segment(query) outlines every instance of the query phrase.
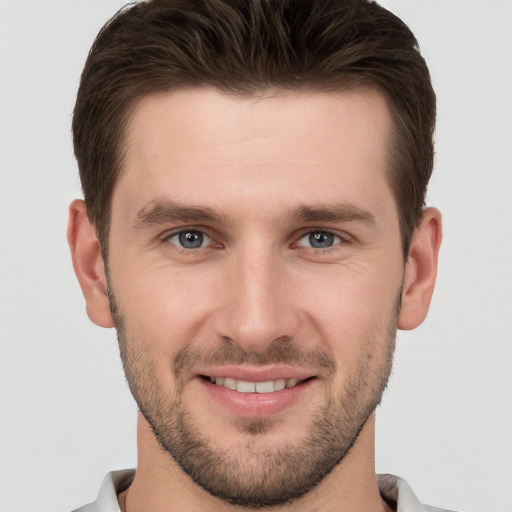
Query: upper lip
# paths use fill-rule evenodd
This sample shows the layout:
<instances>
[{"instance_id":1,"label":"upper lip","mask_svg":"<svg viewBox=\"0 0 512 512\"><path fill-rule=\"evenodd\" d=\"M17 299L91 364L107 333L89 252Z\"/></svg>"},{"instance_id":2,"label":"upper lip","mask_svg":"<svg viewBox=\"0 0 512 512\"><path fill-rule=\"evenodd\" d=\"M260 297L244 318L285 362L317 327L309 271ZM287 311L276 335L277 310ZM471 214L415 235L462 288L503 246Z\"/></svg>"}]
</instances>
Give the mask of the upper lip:
<instances>
[{"instance_id":1,"label":"upper lip","mask_svg":"<svg viewBox=\"0 0 512 512\"><path fill-rule=\"evenodd\" d=\"M197 376L215 377L226 377L249 382L263 382L281 379L294 379L303 380L317 375L302 369L284 366L271 366L261 367L245 365L235 366L227 365L225 366L218 366L199 369L196 373Z\"/></svg>"}]
</instances>

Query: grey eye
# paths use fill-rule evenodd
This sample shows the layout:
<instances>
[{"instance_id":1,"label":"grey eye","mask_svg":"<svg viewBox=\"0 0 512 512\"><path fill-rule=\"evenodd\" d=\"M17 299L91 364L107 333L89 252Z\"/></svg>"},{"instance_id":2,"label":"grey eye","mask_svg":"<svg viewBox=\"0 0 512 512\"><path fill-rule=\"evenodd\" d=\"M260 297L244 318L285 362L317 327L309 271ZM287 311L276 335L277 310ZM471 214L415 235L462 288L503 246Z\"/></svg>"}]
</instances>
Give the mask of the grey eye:
<instances>
[{"instance_id":1,"label":"grey eye","mask_svg":"<svg viewBox=\"0 0 512 512\"><path fill-rule=\"evenodd\" d=\"M329 248L341 242L340 237L334 234L327 231L316 231L307 234L300 239L297 245L302 246L307 246L311 247L315 249L324 249Z\"/></svg>"},{"instance_id":2,"label":"grey eye","mask_svg":"<svg viewBox=\"0 0 512 512\"><path fill-rule=\"evenodd\" d=\"M186 249L197 249L208 245L212 242L211 238L206 235L200 231L192 230L180 231L182 232L177 233L169 238L169 242L179 246Z\"/></svg>"}]
</instances>

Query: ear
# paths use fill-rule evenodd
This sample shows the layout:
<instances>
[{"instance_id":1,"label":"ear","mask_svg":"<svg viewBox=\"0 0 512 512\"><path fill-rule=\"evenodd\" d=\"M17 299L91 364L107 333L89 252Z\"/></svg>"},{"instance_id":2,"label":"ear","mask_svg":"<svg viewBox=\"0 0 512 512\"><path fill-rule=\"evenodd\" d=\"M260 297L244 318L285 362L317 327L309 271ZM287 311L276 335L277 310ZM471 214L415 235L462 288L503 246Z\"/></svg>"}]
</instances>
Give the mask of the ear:
<instances>
[{"instance_id":1,"label":"ear","mask_svg":"<svg viewBox=\"0 0 512 512\"><path fill-rule=\"evenodd\" d=\"M86 311L91 321L102 327L113 327L114 324L110 310L110 306L106 291L107 283L100 245L87 214L84 200L75 200L70 204L67 237L71 253L74 270L86 301Z\"/></svg>"},{"instance_id":2,"label":"ear","mask_svg":"<svg viewBox=\"0 0 512 512\"><path fill-rule=\"evenodd\" d=\"M428 208L424 210L422 220L414 232L410 246L405 271L401 308L398 318L398 329L408 330L416 328L424 321L429 309L437 275L438 257L442 236L442 222L440 212L434 208Z\"/></svg>"}]
</instances>

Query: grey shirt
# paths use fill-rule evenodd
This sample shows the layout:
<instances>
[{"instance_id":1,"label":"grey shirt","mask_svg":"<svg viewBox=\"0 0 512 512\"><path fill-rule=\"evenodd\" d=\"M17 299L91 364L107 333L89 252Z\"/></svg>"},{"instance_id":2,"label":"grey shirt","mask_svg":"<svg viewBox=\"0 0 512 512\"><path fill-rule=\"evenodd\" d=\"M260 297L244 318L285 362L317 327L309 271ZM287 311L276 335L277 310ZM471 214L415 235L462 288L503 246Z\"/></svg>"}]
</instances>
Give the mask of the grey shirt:
<instances>
[{"instance_id":1,"label":"grey shirt","mask_svg":"<svg viewBox=\"0 0 512 512\"><path fill-rule=\"evenodd\" d=\"M396 512L450 512L446 510L425 505L420 503L405 480L390 474L378 475L379 489L381 494L392 506L396 504ZM135 470L122 470L108 473L103 482L96 501L90 504L75 510L74 512L120 512L117 495L128 487L131 483L135 474Z\"/></svg>"}]
</instances>

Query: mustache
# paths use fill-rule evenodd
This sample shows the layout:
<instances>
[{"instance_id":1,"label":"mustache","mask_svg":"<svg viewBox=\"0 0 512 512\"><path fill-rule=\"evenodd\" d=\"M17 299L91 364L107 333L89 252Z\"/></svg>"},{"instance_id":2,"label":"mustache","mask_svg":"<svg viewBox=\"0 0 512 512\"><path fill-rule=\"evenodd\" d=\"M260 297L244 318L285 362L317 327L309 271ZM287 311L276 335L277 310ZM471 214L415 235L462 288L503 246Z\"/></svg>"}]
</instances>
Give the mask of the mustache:
<instances>
[{"instance_id":1,"label":"mustache","mask_svg":"<svg viewBox=\"0 0 512 512\"><path fill-rule=\"evenodd\" d=\"M304 349L293 340L280 338L273 341L264 352L253 352L247 351L234 340L225 340L222 345L212 349L205 349L192 345L185 346L177 355L173 363L173 374L178 379L190 372L194 367L203 366L241 365L266 366L281 364L289 366L305 367L318 370L327 375L334 375L337 367L335 359L323 348Z\"/></svg>"}]
</instances>

